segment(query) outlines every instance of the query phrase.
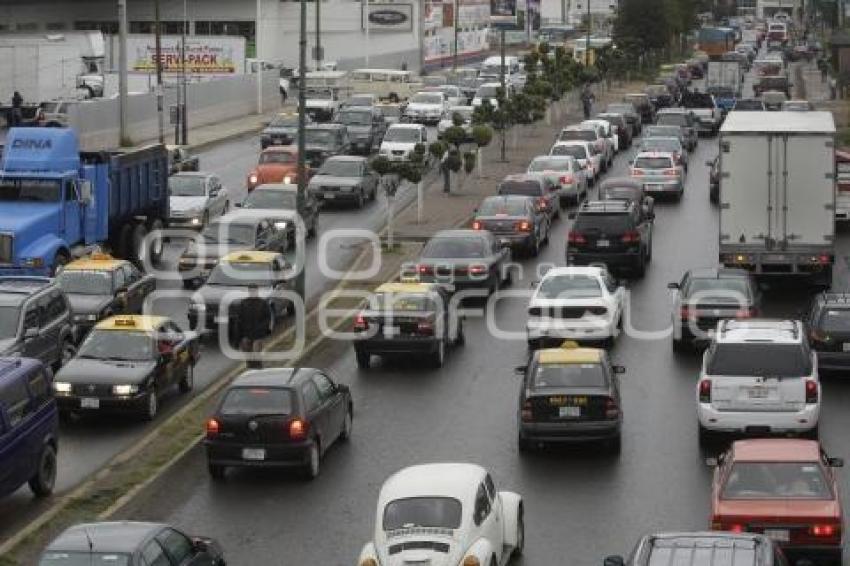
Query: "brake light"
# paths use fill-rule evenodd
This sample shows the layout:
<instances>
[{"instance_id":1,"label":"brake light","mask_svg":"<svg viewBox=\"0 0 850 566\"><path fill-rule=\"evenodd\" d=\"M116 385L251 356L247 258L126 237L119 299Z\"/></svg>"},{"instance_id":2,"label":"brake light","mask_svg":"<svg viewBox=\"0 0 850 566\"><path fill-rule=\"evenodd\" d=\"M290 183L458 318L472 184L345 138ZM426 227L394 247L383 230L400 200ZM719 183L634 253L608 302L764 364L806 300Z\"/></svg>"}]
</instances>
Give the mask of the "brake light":
<instances>
[{"instance_id":1,"label":"brake light","mask_svg":"<svg viewBox=\"0 0 850 566\"><path fill-rule=\"evenodd\" d=\"M626 232L622 235L621 239L623 243L636 243L640 242L640 232L633 230L631 230Z\"/></svg>"},{"instance_id":2,"label":"brake light","mask_svg":"<svg viewBox=\"0 0 850 566\"><path fill-rule=\"evenodd\" d=\"M632 176L640 176L644 175L644 170L632 168L631 173Z\"/></svg>"},{"instance_id":3,"label":"brake light","mask_svg":"<svg viewBox=\"0 0 850 566\"><path fill-rule=\"evenodd\" d=\"M546 198L542 197L539 197L536 202L537 206L539 210L544 210L547 208L548 204Z\"/></svg>"},{"instance_id":4,"label":"brake light","mask_svg":"<svg viewBox=\"0 0 850 566\"><path fill-rule=\"evenodd\" d=\"M429 265L419 265L417 269L418 269L418 273L421 275L433 275L433 267Z\"/></svg>"},{"instance_id":5,"label":"brake light","mask_svg":"<svg viewBox=\"0 0 850 566\"><path fill-rule=\"evenodd\" d=\"M818 402L818 385L816 381L812 380L807 380L805 383L805 402L808 404L813 404Z\"/></svg>"},{"instance_id":6,"label":"brake light","mask_svg":"<svg viewBox=\"0 0 850 566\"><path fill-rule=\"evenodd\" d=\"M744 532L745 528L743 524L731 524L728 530L731 532L736 533L740 533Z\"/></svg>"},{"instance_id":7,"label":"brake light","mask_svg":"<svg viewBox=\"0 0 850 566\"><path fill-rule=\"evenodd\" d=\"M581 233L573 231L568 232L568 244L583 244L587 243L585 236Z\"/></svg>"},{"instance_id":8,"label":"brake light","mask_svg":"<svg viewBox=\"0 0 850 566\"><path fill-rule=\"evenodd\" d=\"M699 383L699 401L702 403L711 403L711 380L706 379Z\"/></svg>"},{"instance_id":9,"label":"brake light","mask_svg":"<svg viewBox=\"0 0 850 566\"><path fill-rule=\"evenodd\" d=\"M615 419L619 417L620 411L617 403L615 399L611 397L607 397L605 404L605 417L608 419Z\"/></svg>"},{"instance_id":10,"label":"brake light","mask_svg":"<svg viewBox=\"0 0 850 566\"><path fill-rule=\"evenodd\" d=\"M367 330L368 326L368 322L362 314L358 314L355 318L353 326L355 331L363 331Z\"/></svg>"},{"instance_id":11,"label":"brake light","mask_svg":"<svg viewBox=\"0 0 850 566\"><path fill-rule=\"evenodd\" d=\"M521 221L517 223L517 230L521 232L530 232L531 230L531 223L528 221Z\"/></svg>"},{"instance_id":12,"label":"brake light","mask_svg":"<svg viewBox=\"0 0 850 566\"><path fill-rule=\"evenodd\" d=\"M417 327L417 334L431 336L434 334L434 327L432 321L428 320L429 321L422 321L418 322Z\"/></svg>"},{"instance_id":13,"label":"brake light","mask_svg":"<svg viewBox=\"0 0 850 566\"><path fill-rule=\"evenodd\" d=\"M559 178L559 183L562 184L570 184L574 182L574 177L571 175L564 175Z\"/></svg>"},{"instance_id":14,"label":"brake light","mask_svg":"<svg viewBox=\"0 0 850 566\"><path fill-rule=\"evenodd\" d=\"M818 256L818 263L821 264L829 264L831 261L831 257L826 254L822 254Z\"/></svg>"},{"instance_id":15,"label":"brake light","mask_svg":"<svg viewBox=\"0 0 850 566\"><path fill-rule=\"evenodd\" d=\"M533 420L531 401L527 400L523 402L521 410L521 420L524 422L528 422Z\"/></svg>"},{"instance_id":16,"label":"brake light","mask_svg":"<svg viewBox=\"0 0 850 566\"><path fill-rule=\"evenodd\" d=\"M738 309L735 314L735 318L740 319L749 318L757 316L757 310L751 306L750 308Z\"/></svg>"},{"instance_id":17,"label":"brake light","mask_svg":"<svg viewBox=\"0 0 850 566\"><path fill-rule=\"evenodd\" d=\"M662 172L666 176L677 176L680 174L679 173L678 169L667 169Z\"/></svg>"},{"instance_id":18,"label":"brake light","mask_svg":"<svg viewBox=\"0 0 850 566\"><path fill-rule=\"evenodd\" d=\"M473 265L468 268L469 273L473 275L480 275L484 274L488 271L487 266L483 265Z\"/></svg>"},{"instance_id":19,"label":"brake light","mask_svg":"<svg viewBox=\"0 0 850 566\"><path fill-rule=\"evenodd\" d=\"M810 332L810 337L812 341L819 342L829 342L829 335L822 331L818 329L812 329Z\"/></svg>"},{"instance_id":20,"label":"brake light","mask_svg":"<svg viewBox=\"0 0 850 566\"><path fill-rule=\"evenodd\" d=\"M834 537L840 533L840 526L833 524L817 524L810 526L809 531L812 536L825 538L828 537Z\"/></svg>"},{"instance_id":21,"label":"brake light","mask_svg":"<svg viewBox=\"0 0 850 566\"><path fill-rule=\"evenodd\" d=\"M211 418L206 421L206 434L207 438L213 438L217 437L220 431L220 424L215 418Z\"/></svg>"},{"instance_id":22,"label":"brake light","mask_svg":"<svg viewBox=\"0 0 850 566\"><path fill-rule=\"evenodd\" d=\"M472 229L475 230L482 230L482 224L480 221L476 220L472 222Z\"/></svg>"},{"instance_id":23,"label":"brake light","mask_svg":"<svg viewBox=\"0 0 850 566\"><path fill-rule=\"evenodd\" d=\"M309 427L309 423L307 421L300 419L294 419L289 422L288 431L290 439L295 440L302 440L306 439Z\"/></svg>"},{"instance_id":24,"label":"brake light","mask_svg":"<svg viewBox=\"0 0 850 566\"><path fill-rule=\"evenodd\" d=\"M687 306L682 306L680 309L680 318L684 320L696 318L696 310L691 308Z\"/></svg>"}]
</instances>

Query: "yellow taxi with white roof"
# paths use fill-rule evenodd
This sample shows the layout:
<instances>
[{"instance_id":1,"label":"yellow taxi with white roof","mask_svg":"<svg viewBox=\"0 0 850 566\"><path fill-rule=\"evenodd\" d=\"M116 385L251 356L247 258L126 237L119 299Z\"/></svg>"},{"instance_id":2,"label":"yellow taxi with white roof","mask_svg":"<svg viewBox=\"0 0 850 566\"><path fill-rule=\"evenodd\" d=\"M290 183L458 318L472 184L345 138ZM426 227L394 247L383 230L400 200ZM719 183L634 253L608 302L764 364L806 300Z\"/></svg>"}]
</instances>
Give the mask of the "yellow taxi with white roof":
<instances>
[{"instance_id":1,"label":"yellow taxi with white roof","mask_svg":"<svg viewBox=\"0 0 850 566\"><path fill-rule=\"evenodd\" d=\"M619 451L623 418L618 376L626 370L621 366L612 365L605 349L581 347L573 341L565 341L560 347L536 350L527 365L516 368L515 372L523 377L518 407L518 445L521 452L546 444L577 443L602 443L614 451Z\"/></svg>"},{"instance_id":2,"label":"yellow taxi with white roof","mask_svg":"<svg viewBox=\"0 0 850 566\"><path fill-rule=\"evenodd\" d=\"M200 357L196 334L185 332L168 317L147 315L121 315L107 318L96 325L81 345L76 356L62 367L55 377L53 385L60 411L63 415L84 413L119 412L135 414L146 420L153 420L158 412L160 399L175 385L184 394L193 388L194 367Z\"/></svg>"}]
</instances>

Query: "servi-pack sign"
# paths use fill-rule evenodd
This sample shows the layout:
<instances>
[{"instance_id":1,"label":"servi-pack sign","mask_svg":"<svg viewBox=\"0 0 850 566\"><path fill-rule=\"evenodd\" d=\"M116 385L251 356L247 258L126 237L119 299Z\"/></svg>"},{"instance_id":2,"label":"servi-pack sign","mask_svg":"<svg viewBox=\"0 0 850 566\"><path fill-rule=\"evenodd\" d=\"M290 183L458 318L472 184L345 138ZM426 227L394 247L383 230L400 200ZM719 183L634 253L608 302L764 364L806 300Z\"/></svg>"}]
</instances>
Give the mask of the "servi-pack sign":
<instances>
[{"instance_id":1,"label":"servi-pack sign","mask_svg":"<svg viewBox=\"0 0 850 566\"><path fill-rule=\"evenodd\" d=\"M232 36L191 36L186 38L185 56L186 60L186 72L195 75L218 75L243 74L245 70L245 38ZM135 72L156 73L156 53L154 35L130 35L128 39L129 68ZM184 70L181 55L182 45L182 36L170 36L162 36L161 45L161 56L163 73L180 73Z\"/></svg>"}]
</instances>

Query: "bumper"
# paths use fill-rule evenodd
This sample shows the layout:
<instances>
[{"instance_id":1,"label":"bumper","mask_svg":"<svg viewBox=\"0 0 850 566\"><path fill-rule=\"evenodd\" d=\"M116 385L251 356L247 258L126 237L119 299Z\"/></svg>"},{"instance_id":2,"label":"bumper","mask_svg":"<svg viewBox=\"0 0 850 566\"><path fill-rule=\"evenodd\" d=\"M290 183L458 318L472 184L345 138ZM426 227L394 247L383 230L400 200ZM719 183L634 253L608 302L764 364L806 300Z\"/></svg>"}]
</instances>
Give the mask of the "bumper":
<instances>
[{"instance_id":1,"label":"bumper","mask_svg":"<svg viewBox=\"0 0 850 566\"><path fill-rule=\"evenodd\" d=\"M553 342L559 345L565 340L586 341L603 341L615 336L616 333L613 320L605 323L590 324L586 323L573 325L555 324L528 324L526 328L529 344L542 342Z\"/></svg>"},{"instance_id":2,"label":"bumper","mask_svg":"<svg viewBox=\"0 0 850 566\"><path fill-rule=\"evenodd\" d=\"M757 275L767 275L809 277L825 276L829 274L834 260L834 250L830 248L811 247L807 249L799 248L793 251L774 253L769 253L759 250L726 246L721 243L721 251L719 255L719 262L726 267L745 269ZM825 261L821 264L820 256L825 256Z\"/></svg>"},{"instance_id":3,"label":"bumper","mask_svg":"<svg viewBox=\"0 0 850 566\"><path fill-rule=\"evenodd\" d=\"M312 440L298 443L279 445L261 445L228 443L206 440L204 444L209 464L232 467L296 467L304 465L308 462L309 450L312 445ZM260 449L264 451L263 459L247 459L243 457L243 448L252 449Z\"/></svg>"},{"instance_id":4,"label":"bumper","mask_svg":"<svg viewBox=\"0 0 850 566\"><path fill-rule=\"evenodd\" d=\"M309 191L312 196L318 200L323 201L349 201L353 202L357 200L358 192L352 189L348 191L340 190L313 190Z\"/></svg>"},{"instance_id":5,"label":"bumper","mask_svg":"<svg viewBox=\"0 0 850 566\"><path fill-rule=\"evenodd\" d=\"M733 434L767 434L804 433L812 430L817 426L819 418L819 404L807 404L801 411L719 411L704 403L697 403L697 413L699 424L704 428L713 432Z\"/></svg>"},{"instance_id":6,"label":"bumper","mask_svg":"<svg viewBox=\"0 0 850 566\"><path fill-rule=\"evenodd\" d=\"M410 353L417 354L429 354L434 352L438 349L439 340L434 337L424 337L418 338L407 337L395 339L373 338L354 339L354 348L359 351L374 354Z\"/></svg>"},{"instance_id":7,"label":"bumper","mask_svg":"<svg viewBox=\"0 0 850 566\"><path fill-rule=\"evenodd\" d=\"M374 143L367 139L365 140L351 140L351 151L366 154L370 153Z\"/></svg>"},{"instance_id":8,"label":"bumper","mask_svg":"<svg viewBox=\"0 0 850 566\"><path fill-rule=\"evenodd\" d=\"M796 560L801 559L813 560L817 562L823 562L827 564L842 564L842 558L843 554L842 545L829 546L827 545L790 545L782 544L781 546L784 553L792 565Z\"/></svg>"},{"instance_id":9,"label":"bumper","mask_svg":"<svg viewBox=\"0 0 850 566\"><path fill-rule=\"evenodd\" d=\"M524 234L498 234L494 233L494 237L501 243L510 245L514 249L525 248L530 247L533 241L533 237L532 234L522 233Z\"/></svg>"},{"instance_id":10,"label":"bumper","mask_svg":"<svg viewBox=\"0 0 850 566\"><path fill-rule=\"evenodd\" d=\"M519 426L519 436L525 440L533 442L560 443L578 443L609 440L619 437L621 433L621 422L619 419L610 421L580 422L536 423L521 422Z\"/></svg>"},{"instance_id":11,"label":"bumper","mask_svg":"<svg viewBox=\"0 0 850 566\"><path fill-rule=\"evenodd\" d=\"M201 215L194 217L177 218L171 217L168 222L168 227L171 228L182 229L199 230L203 227Z\"/></svg>"},{"instance_id":12,"label":"bumper","mask_svg":"<svg viewBox=\"0 0 850 566\"><path fill-rule=\"evenodd\" d=\"M577 252L568 250L566 256L566 261L567 265L582 266L601 264L608 266L610 268L637 268L640 263L641 256L639 251L623 253L605 253Z\"/></svg>"},{"instance_id":13,"label":"bumper","mask_svg":"<svg viewBox=\"0 0 850 566\"><path fill-rule=\"evenodd\" d=\"M94 413L98 412L115 413L134 413L146 409L147 393L140 393L135 395L129 396L97 397L87 397L74 394L56 394L57 407L62 411L81 411ZM86 399L87 406L83 407L83 399ZM91 406L95 399L97 406Z\"/></svg>"},{"instance_id":14,"label":"bumper","mask_svg":"<svg viewBox=\"0 0 850 566\"><path fill-rule=\"evenodd\" d=\"M650 180L644 179L643 182L644 191L648 194L653 195L663 194L678 193L683 190L683 185L681 180L670 181L668 180Z\"/></svg>"}]
</instances>

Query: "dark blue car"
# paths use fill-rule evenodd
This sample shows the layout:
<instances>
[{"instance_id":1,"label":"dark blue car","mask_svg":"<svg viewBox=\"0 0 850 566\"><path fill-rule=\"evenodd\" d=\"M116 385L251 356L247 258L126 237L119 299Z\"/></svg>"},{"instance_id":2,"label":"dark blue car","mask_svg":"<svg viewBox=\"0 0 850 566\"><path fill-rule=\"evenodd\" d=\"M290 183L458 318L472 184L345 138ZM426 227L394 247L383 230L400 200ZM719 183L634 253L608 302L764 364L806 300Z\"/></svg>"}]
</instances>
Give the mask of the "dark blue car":
<instances>
[{"instance_id":1,"label":"dark blue car","mask_svg":"<svg viewBox=\"0 0 850 566\"><path fill-rule=\"evenodd\" d=\"M52 375L49 369L37 360L26 358L0 358L0 498L13 492L27 482L35 495L41 497L49 495L53 491L57 466L58 413L52 390Z\"/></svg>"}]
</instances>

